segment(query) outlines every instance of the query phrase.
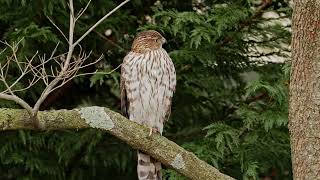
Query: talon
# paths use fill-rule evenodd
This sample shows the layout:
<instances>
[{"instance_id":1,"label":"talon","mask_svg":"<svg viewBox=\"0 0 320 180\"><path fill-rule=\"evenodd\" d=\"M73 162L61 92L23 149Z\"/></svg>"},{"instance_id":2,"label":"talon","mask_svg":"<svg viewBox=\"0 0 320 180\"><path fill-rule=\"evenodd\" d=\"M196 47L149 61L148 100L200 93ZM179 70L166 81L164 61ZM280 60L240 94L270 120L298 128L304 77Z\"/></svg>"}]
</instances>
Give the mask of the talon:
<instances>
[{"instance_id":1,"label":"talon","mask_svg":"<svg viewBox=\"0 0 320 180\"><path fill-rule=\"evenodd\" d=\"M158 128L150 128L149 135L150 136L153 134L151 133L156 133L160 132L156 129Z\"/></svg>"}]
</instances>

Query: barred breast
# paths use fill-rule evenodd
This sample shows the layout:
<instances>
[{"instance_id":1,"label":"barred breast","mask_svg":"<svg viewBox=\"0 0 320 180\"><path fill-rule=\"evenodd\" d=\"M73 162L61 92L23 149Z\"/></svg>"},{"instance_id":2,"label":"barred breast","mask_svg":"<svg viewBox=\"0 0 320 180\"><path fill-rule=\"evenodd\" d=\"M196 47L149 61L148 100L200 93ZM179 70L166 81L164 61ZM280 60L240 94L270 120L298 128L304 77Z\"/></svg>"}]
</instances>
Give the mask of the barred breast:
<instances>
[{"instance_id":1,"label":"barred breast","mask_svg":"<svg viewBox=\"0 0 320 180\"><path fill-rule=\"evenodd\" d=\"M175 69L171 59L167 53L163 48L159 48L159 49L146 52L142 54L133 52L130 52L124 59L122 66L122 78L127 97L128 105L127 109L130 121L132 120L144 125L155 128L162 134L164 122L165 122L171 107L171 101L176 84L176 78Z\"/></svg>"}]
</instances>

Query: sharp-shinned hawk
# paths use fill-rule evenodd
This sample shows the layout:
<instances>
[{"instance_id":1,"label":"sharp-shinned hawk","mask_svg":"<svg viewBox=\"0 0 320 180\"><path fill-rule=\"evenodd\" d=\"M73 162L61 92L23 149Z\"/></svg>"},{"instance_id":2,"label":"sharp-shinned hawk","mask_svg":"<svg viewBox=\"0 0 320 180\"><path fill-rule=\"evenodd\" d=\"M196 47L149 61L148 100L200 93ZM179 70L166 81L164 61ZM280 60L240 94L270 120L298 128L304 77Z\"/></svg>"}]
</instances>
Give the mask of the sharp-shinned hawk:
<instances>
[{"instance_id":1,"label":"sharp-shinned hawk","mask_svg":"<svg viewBox=\"0 0 320 180\"><path fill-rule=\"evenodd\" d=\"M131 50L124 58L121 69L121 107L123 115L127 116L131 120L144 125L157 131L162 135L164 123L168 118L170 114L172 97L175 90L176 82L176 76L174 64L166 51L162 48L162 44L167 40L157 31L151 30L141 32L137 35L133 42ZM161 163L157 161L148 155L138 151L138 166L137 168L139 180L161 180Z\"/></svg>"}]
</instances>

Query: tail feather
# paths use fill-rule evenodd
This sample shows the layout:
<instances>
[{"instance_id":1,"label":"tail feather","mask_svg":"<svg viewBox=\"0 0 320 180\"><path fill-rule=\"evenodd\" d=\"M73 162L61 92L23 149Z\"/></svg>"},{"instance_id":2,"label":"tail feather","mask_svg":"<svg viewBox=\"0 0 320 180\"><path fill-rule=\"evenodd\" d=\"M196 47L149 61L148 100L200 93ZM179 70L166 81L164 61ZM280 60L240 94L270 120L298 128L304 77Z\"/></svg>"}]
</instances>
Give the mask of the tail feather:
<instances>
[{"instance_id":1,"label":"tail feather","mask_svg":"<svg viewBox=\"0 0 320 180\"><path fill-rule=\"evenodd\" d=\"M137 168L138 176L139 180L162 180L161 167L161 163L157 161L148 155L138 151L138 163Z\"/></svg>"}]
</instances>

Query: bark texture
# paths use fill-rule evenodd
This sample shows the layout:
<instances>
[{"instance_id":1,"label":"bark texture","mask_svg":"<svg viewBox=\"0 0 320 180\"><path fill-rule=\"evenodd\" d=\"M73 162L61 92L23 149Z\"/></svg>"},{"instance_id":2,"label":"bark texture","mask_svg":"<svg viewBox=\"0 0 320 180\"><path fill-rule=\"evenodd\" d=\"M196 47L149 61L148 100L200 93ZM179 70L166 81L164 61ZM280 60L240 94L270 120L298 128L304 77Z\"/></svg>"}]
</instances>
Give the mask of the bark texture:
<instances>
[{"instance_id":1,"label":"bark texture","mask_svg":"<svg viewBox=\"0 0 320 180\"><path fill-rule=\"evenodd\" d=\"M293 58L292 63L290 86L290 99L289 120L289 124L291 143L291 148L293 171L293 177L297 180L304 179L313 180L320 179L320 0L295 0L294 3L293 28L292 51Z\"/></svg>"},{"instance_id":2,"label":"bark texture","mask_svg":"<svg viewBox=\"0 0 320 180\"><path fill-rule=\"evenodd\" d=\"M162 136L155 134L149 135L149 129L129 120L117 113L106 108L100 107L88 107L80 109L68 110L45 111L39 112L38 117L42 130L74 129L93 128L102 129L122 140L134 148L145 152L161 162L165 165L174 169L180 173L191 179L198 180L213 180L217 179L228 180L234 179L221 173L216 169L205 162L199 159L192 153L187 151L175 143ZM8 109L0 109L0 131L8 130L27 129L36 130L33 125L29 115L26 110Z\"/></svg>"}]
</instances>

